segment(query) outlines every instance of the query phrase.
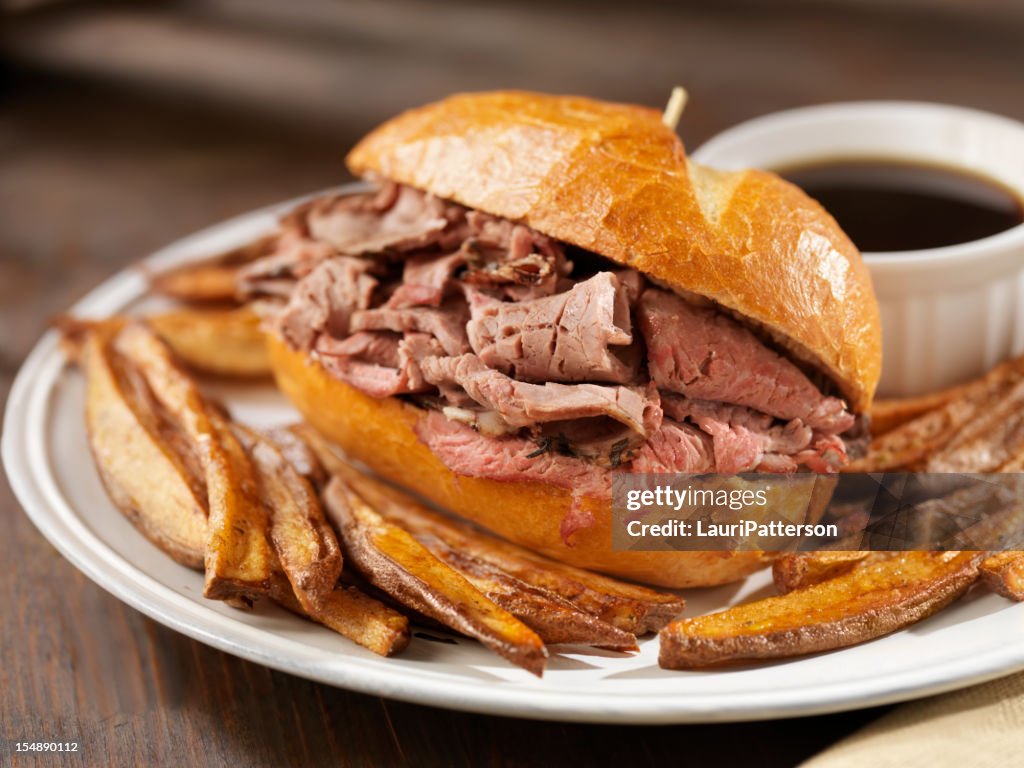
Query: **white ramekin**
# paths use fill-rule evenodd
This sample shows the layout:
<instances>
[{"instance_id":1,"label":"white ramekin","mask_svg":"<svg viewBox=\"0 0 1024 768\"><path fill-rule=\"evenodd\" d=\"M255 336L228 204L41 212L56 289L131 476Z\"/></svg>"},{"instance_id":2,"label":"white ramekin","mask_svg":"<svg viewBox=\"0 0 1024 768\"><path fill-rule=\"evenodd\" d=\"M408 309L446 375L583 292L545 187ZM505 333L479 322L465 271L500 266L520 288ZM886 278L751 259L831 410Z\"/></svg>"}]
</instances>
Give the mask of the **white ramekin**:
<instances>
[{"instance_id":1,"label":"white ramekin","mask_svg":"<svg viewBox=\"0 0 1024 768\"><path fill-rule=\"evenodd\" d=\"M1001 360L1024 351L1024 224L974 242L933 249L888 253L864 253L881 306L883 329L883 371L879 394L886 396L909 396L949 386L982 373ZM825 159L891 159L922 162L963 169L994 179L1024 197L1024 125L1010 119L962 107L923 103L894 101L845 103L790 110L743 123L714 137L692 155L699 163L724 169L759 168L773 170Z\"/></svg>"}]
</instances>

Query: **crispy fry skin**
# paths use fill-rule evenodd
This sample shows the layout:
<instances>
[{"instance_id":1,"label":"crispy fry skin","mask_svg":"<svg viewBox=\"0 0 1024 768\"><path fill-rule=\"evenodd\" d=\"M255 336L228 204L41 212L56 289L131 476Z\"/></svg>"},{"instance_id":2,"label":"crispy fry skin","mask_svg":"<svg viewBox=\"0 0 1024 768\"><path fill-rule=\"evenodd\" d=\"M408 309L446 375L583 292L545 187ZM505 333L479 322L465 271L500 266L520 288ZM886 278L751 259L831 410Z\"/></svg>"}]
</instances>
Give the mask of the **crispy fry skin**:
<instances>
[{"instance_id":1,"label":"crispy fry skin","mask_svg":"<svg viewBox=\"0 0 1024 768\"><path fill-rule=\"evenodd\" d=\"M212 478L227 493L232 483L245 482L245 495L264 494L274 513L268 524L268 511L260 502L247 506L244 535L232 538L230 525L225 531L230 546L220 554L234 556L236 562L224 564L240 572L254 565L260 578L216 585L216 596L237 607L248 607L254 598L266 597L297 614L316 621L381 656L394 655L409 645L409 619L353 587L335 586L341 567L340 549L310 484L270 440L241 427L251 439L255 468L248 466L241 477L232 473L240 459L249 464L220 408L204 400L189 377L177 368L166 347L149 329L120 317L107 321L69 321L65 326L72 336L67 348L73 359L82 366L86 377L86 421L96 465L112 500L148 539L181 564L202 569L207 545L221 543L207 532L207 481ZM269 534L283 553L280 560L268 541ZM292 444L289 457L302 453ZM224 438L230 438L229 446L217 445ZM221 525L232 518L224 514Z\"/></svg>"},{"instance_id":2,"label":"crispy fry skin","mask_svg":"<svg viewBox=\"0 0 1024 768\"><path fill-rule=\"evenodd\" d=\"M327 474L317 455L305 440L300 437L295 431L285 426L262 429L260 434L273 444L281 454L296 470L301 475L317 489L325 485L328 479Z\"/></svg>"},{"instance_id":3,"label":"crispy fry skin","mask_svg":"<svg viewBox=\"0 0 1024 768\"><path fill-rule=\"evenodd\" d=\"M399 601L477 640L506 659L538 676L542 674L547 658L546 648L536 633L512 615L492 602L457 572L435 557L406 531L388 522L371 508L337 476L328 485L323 494L327 512L339 529L347 558L364 578Z\"/></svg>"},{"instance_id":4,"label":"crispy fry skin","mask_svg":"<svg viewBox=\"0 0 1024 768\"><path fill-rule=\"evenodd\" d=\"M964 425L943 445L937 449L922 462L923 472L994 472L1013 460L1016 455L1024 450L1024 379L984 407L969 423Z\"/></svg>"},{"instance_id":5,"label":"crispy fry skin","mask_svg":"<svg viewBox=\"0 0 1024 768\"><path fill-rule=\"evenodd\" d=\"M998 594L1018 602L1024 602L1024 551L1006 551L994 554L983 560L980 566L982 580L984 584Z\"/></svg>"},{"instance_id":6,"label":"crispy fry skin","mask_svg":"<svg viewBox=\"0 0 1024 768\"><path fill-rule=\"evenodd\" d=\"M943 407L953 400L963 397L970 386L970 383L915 397L882 399L875 399L870 412L872 436L876 438L917 418L930 411Z\"/></svg>"},{"instance_id":7,"label":"crispy fry skin","mask_svg":"<svg viewBox=\"0 0 1024 768\"><path fill-rule=\"evenodd\" d=\"M1022 451L999 468L998 472L1024 472L1024 451Z\"/></svg>"},{"instance_id":8,"label":"crispy fry skin","mask_svg":"<svg viewBox=\"0 0 1024 768\"><path fill-rule=\"evenodd\" d=\"M312 615L315 620L379 655L390 656L400 652L406 648L410 638L409 621L405 616L374 599L354 587L339 587L331 592Z\"/></svg>"},{"instance_id":9,"label":"crispy fry skin","mask_svg":"<svg viewBox=\"0 0 1024 768\"><path fill-rule=\"evenodd\" d=\"M407 647L410 639L409 619L397 611L352 586L338 586L324 596L320 603L310 611L305 610L298 600L286 581L282 579L281 584L268 595L277 603L296 614L317 622L378 655L389 656L399 653Z\"/></svg>"},{"instance_id":10,"label":"crispy fry skin","mask_svg":"<svg viewBox=\"0 0 1024 768\"><path fill-rule=\"evenodd\" d=\"M87 387L85 417L90 446L97 468L112 501L144 535L178 562L191 568L202 565L207 523L205 489L194 477L164 435L155 413L137 395L124 362L112 348L112 337L116 327L98 327L84 337L80 358L86 378Z\"/></svg>"},{"instance_id":11,"label":"crispy fry skin","mask_svg":"<svg viewBox=\"0 0 1024 768\"><path fill-rule=\"evenodd\" d=\"M245 265L269 253L277 240L276 235L269 235L236 249L200 261L192 262L151 277L150 287L153 292L187 303L233 303L237 301L236 284L238 272Z\"/></svg>"},{"instance_id":12,"label":"crispy fry skin","mask_svg":"<svg viewBox=\"0 0 1024 768\"><path fill-rule=\"evenodd\" d=\"M146 321L168 344L179 358L191 368L205 373L242 378L269 377L271 371L260 317L247 306L234 309L203 309L187 308L149 316Z\"/></svg>"},{"instance_id":13,"label":"crispy fry skin","mask_svg":"<svg viewBox=\"0 0 1024 768\"><path fill-rule=\"evenodd\" d=\"M851 570L859 563L869 556L869 551L816 551L814 552L786 553L774 561L772 568L773 580L777 590L781 594L822 582L843 574Z\"/></svg>"},{"instance_id":14,"label":"crispy fry skin","mask_svg":"<svg viewBox=\"0 0 1024 768\"><path fill-rule=\"evenodd\" d=\"M567 600L549 591L528 584L479 559L454 550L436 537L425 536L419 539L432 553L457 571L490 599L522 621L539 635L545 644L580 644L620 651L638 651L635 635L619 629L581 610Z\"/></svg>"},{"instance_id":15,"label":"crispy fry skin","mask_svg":"<svg viewBox=\"0 0 1024 768\"><path fill-rule=\"evenodd\" d=\"M238 267L212 263L200 263L180 268L154 277L151 286L152 291L185 303L221 303L234 302L236 298L235 286Z\"/></svg>"},{"instance_id":16,"label":"crispy fry skin","mask_svg":"<svg viewBox=\"0 0 1024 768\"><path fill-rule=\"evenodd\" d=\"M737 660L786 657L844 647L882 636L932 615L966 591L978 576L978 567L984 552L905 552L893 557L856 567L848 573L816 585L705 616L674 622L661 631L659 665L669 669L684 669Z\"/></svg>"},{"instance_id":17,"label":"crispy fry skin","mask_svg":"<svg viewBox=\"0 0 1024 768\"><path fill-rule=\"evenodd\" d=\"M683 612L685 601L679 596L620 581L559 563L480 531L466 523L430 510L407 495L355 469L338 450L308 425L302 424L293 428L313 449L329 473L342 477L381 514L402 526L418 537L435 536L453 549L483 561L524 582L556 594L572 603L582 610L623 631L638 634L656 631Z\"/></svg>"},{"instance_id":18,"label":"crispy fry skin","mask_svg":"<svg viewBox=\"0 0 1024 768\"><path fill-rule=\"evenodd\" d=\"M144 377L155 398L166 411L200 458L207 485L209 508L208 535L205 553L205 597L219 599L265 593L273 577L274 555L268 540L268 516L259 495L259 485L255 470L221 411L207 402L192 379L179 366L166 344L145 324L134 322L126 325L117 336L117 349L135 364Z\"/></svg>"},{"instance_id":19,"label":"crispy fry skin","mask_svg":"<svg viewBox=\"0 0 1024 768\"><path fill-rule=\"evenodd\" d=\"M119 328L123 326L124 320L120 315L101 320L85 319L66 314L62 314L53 318L51 323L60 335L60 345L66 359L71 363L80 367L84 367L83 356L86 344L94 334L103 334L108 342Z\"/></svg>"},{"instance_id":20,"label":"crispy fry skin","mask_svg":"<svg viewBox=\"0 0 1024 768\"><path fill-rule=\"evenodd\" d=\"M955 390L955 396L936 408L925 412L873 440L866 457L850 463L844 472L875 472L917 468L941 449L966 426L970 425L991 410L994 402L1001 400L1024 378L1024 355L1001 364L984 376Z\"/></svg>"},{"instance_id":21,"label":"crispy fry skin","mask_svg":"<svg viewBox=\"0 0 1024 768\"><path fill-rule=\"evenodd\" d=\"M269 535L283 570L304 610L310 613L335 589L342 567L342 559L339 545L334 532L325 518L315 491L272 443L254 430L235 424L235 432L254 464L262 498L270 516Z\"/></svg>"},{"instance_id":22,"label":"crispy fry skin","mask_svg":"<svg viewBox=\"0 0 1024 768\"><path fill-rule=\"evenodd\" d=\"M974 512L980 515L980 519L945 537L941 542L941 549L968 549L1000 551L1021 545L1024 528L1024 477L1014 474L999 474L992 477L991 481L975 488L966 488L947 497L952 498L959 495L966 499Z\"/></svg>"}]
</instances>

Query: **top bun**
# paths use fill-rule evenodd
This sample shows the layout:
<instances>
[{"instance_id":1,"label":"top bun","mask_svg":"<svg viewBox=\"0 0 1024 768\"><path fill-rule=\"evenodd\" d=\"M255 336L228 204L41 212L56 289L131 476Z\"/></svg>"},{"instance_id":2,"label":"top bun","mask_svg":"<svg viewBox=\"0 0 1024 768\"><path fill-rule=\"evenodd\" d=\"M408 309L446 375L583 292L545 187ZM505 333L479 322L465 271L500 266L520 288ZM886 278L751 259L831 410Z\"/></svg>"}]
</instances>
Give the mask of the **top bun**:
<instances>
[{"instance_id":1,"label":"top bun","mask_svg":"<svg viewBox=\"0 0 1024 768\"><path fill-rule=\"evenodd\" d=\"M350 153L346 162L355 175L390 179L499 217L520 221L549 236L586 249L641 272L681 294L703 296L763 330L799 360L829 375L855 412L868 410L881 372L881 340L879 312L871 281L857 249L825 210L795 186L770 173L759 171L720 172L688 161L680 138L650 109L583 98L510 91L457 95L401 114L370 133Z\"/></svg>"}]
</instances>

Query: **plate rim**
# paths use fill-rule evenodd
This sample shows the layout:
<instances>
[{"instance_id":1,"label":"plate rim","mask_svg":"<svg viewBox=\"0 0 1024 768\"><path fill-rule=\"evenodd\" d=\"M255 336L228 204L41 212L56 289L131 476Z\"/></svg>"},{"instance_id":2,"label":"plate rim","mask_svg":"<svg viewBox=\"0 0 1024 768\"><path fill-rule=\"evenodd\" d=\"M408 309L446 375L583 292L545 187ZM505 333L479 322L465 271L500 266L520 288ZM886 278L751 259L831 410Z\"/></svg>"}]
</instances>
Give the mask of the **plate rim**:
<instances>
[{"instance_id":1,"label":"plate rim","mask_svg":"<svg viewBox=\"0 0 1024 768\"><path fill-rule=\"evenodd\" d=\"M855 682L825 683L817 687L777 688L767 693L721 694L649 691L635 693L616 691L614 697L582 696L574 692L532 687L529 683L506 682L497 696L493 687L457 679L453 673L388 666L388 659L328 655L317 661L318 650L217 613L189 599L140 570L94 534L60 493L49 465L47 430L28 427L47 423L53 398L66 368L55 330L44 333L18 370L7 399L0 452L11 489L22 508L39 531L73 566L111 595L159 623L204 644L273 669L358 692L451 709L531 719L593 723L652 724L732 722L822 714L904 701L966 687L1024 669L1024 642L1008 642L984 655L968 654L941 663L942 676L936 676L932 667L914 668L888 677L880 688L877 678L867 677ZM69 312L89 316L136 300L145 288L144 273L200 257L204 241L215 238L230 239L235 230L246 233L239 243L252 238L262 217L269 229L281 211L315 194L358 190L363 184L339 186L244 213L175 241L111 276L73 305ZM258 645L245 645L246 636L259 636Z\"/></svg>"}]
</instances>

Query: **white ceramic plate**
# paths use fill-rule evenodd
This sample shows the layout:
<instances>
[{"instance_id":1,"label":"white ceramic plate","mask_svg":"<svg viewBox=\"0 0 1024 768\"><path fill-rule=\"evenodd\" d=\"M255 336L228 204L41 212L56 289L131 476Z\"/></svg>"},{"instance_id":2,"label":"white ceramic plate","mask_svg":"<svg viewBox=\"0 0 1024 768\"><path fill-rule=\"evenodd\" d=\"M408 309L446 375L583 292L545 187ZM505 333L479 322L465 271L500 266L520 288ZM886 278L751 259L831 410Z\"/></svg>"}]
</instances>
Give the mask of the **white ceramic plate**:
<instances>
[{"instance_id":1,"label":"white ceramic plate","mask_svg":"<svg viewBox=\"0 0 1024 768\"><path fill-rule=\"evenodd\" d=\"M553 656L541 681L462 638L448 645L415 638L406 652L395 659L381 659L323 628L269 606L247 614L201 598L202 576L176 564L136 532L107 499L91 462L83 424L83 382L77 372L66 366L53 332L44 337L24 364L7 403L2 453L11 485L35 525L65 557L102 588L161 623L218 649L277 669L338 686L397 699L457 709L541 719L621 723L709 722L805 715L892 702L966 686L1024 668L1024 607L978 590L935 617L889 637L849 649L800 659L718 671L668 672L657 667L657 639L647 638L636 656L574 648ZM285 204L233 219L177 243L148 259L146 268L159 269L238 245L269 230ZM79 316L99 316L142 308L145 279L141 270L128 270L107 281L72 309ZM269 385L217 387L237 417L258 424L288 422L296 416ZM743 585L690 592L688 614L706 612L767 589L768 578L762 574Z\"/></svg>"}]
</instances>

